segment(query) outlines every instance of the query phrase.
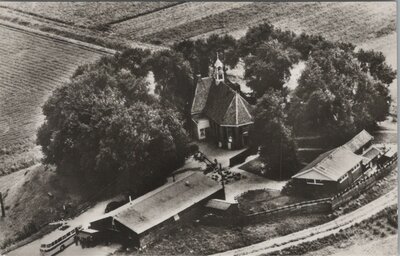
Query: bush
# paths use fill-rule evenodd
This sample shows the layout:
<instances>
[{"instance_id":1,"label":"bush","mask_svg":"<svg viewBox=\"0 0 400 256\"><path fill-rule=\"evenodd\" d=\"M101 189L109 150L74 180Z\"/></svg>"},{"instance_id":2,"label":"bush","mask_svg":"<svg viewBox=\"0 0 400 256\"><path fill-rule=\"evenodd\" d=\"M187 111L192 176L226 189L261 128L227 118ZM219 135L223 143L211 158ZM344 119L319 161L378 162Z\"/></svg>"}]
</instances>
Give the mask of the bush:
<instances>
[{"instance_id":1,"label":"bush","mask_svg":"<svg viewBox=\"0 0 400 256\"><path fill-rule=\"evenodd\" d=\"M188 148L188 156L189 156L193 155L199 151L199 146L196 144L190 144Z\"/></svg>"}]
</instances>

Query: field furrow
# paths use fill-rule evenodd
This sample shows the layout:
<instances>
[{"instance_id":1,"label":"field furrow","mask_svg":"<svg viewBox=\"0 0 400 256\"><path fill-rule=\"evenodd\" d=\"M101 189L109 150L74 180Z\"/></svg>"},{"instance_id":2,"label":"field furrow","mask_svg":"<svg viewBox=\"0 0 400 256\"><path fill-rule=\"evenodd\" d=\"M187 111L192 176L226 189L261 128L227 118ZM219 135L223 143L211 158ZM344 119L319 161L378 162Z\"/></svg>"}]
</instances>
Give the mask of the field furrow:
<instances>
[{"instance_id":1,"label":"field furrow","mask_svg":"<svg viewBox=\"0 0 400 256\"><path fill-rule=\"evenodd\" d=\"M0 148L4 151L13 152L14 147L20 150L30 146L34 141L37 128L43 120L41 107L51 92L68 80L76 68L81 64L91 62L101 57L105 53L81 45L77 45L57 38L48 37L5 26L0 25L0 117Z\"/></svg>"},{"instance_id":2,"label":"field furrow","mask_svg":"<svg viewBox=\"0 0 400 256\"><path fill-rule=\"evenodd\" d=\"M111 30L113 34L131 39L135 39L150 34L175 27L186 23L201 19L207 16L227 11L231 9L250 4L250 2L189 2L178 5L155 12L122 22L111 26Z\"/></svg>"}]
</instances>

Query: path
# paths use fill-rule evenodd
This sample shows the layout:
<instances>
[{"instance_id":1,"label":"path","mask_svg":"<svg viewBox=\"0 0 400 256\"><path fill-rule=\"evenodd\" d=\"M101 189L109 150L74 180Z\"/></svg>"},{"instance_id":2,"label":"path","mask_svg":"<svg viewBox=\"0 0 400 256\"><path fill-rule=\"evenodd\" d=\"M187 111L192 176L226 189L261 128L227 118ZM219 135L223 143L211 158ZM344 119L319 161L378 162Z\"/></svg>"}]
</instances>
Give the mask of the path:
<instances>
[{"instance_id":1,"label":"path","mask_svg":"<svg viewBox=\"0 0 400 256\"><path fill-rule=\"evenodd\" d=\"M334 220L324 224L280 237L249 246L221 253L216 255L222 256L241 255L257 255L270 253L304 243L316 240L338 232L364 220L369 218L389 206L397 204L397 190L396 188L383 196L356 210L348 214L341 216Z\"/></svg>"}]
</instances>

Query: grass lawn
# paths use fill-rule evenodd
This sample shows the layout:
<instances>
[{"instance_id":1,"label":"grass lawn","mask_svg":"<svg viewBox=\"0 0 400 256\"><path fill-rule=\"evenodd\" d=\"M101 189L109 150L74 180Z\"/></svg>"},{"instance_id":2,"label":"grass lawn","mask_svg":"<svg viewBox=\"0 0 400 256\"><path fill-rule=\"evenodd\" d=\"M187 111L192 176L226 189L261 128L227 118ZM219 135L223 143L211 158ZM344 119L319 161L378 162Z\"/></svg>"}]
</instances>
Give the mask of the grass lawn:
<instances>
[{"instance_id":1,"label":"grass lawn","mask_svg":"<svg viewBox=\"0 0 400 256\"><path fill-rule=\"evenodd\" d=\"M254 190L248 192L237 198L241 210L246 214L264 211L278 208L287 205L307 201L307 199L301 197L293 196L282 195L280 191L276 190Z\"/></svg>"},{"instance_id":2,"label":"grass lawn","mask_svg":"<svg viewBox=\"0 0 400 256\"><path fill-rule=\"evenodd\" d=\"M120 251L116 255L208 255L214 253L221 252L246 246L275 237L284 235L301 230L305 228L321 224L328 219L324 214L311 214L306 216L295 216L288 218L282 218L278 221L273 219L262 223L234 227L218 226L208 226L199 224L191 223L182 224L178 226L171 232L161 237L160 240L149 246L142 251L134 251L128 252Z\"/></svg>"}]
</instances>

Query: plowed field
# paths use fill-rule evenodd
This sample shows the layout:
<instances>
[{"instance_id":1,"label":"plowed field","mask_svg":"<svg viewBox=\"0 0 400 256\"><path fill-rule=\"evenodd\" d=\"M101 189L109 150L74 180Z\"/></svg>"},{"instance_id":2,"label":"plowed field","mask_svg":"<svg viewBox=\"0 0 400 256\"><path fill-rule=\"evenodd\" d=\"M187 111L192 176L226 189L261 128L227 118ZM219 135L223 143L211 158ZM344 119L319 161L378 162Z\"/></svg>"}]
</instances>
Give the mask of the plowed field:
<instances>
[{"instance_id":1,"label":"plowed field","mask_svg":"<svg viewBox=\"0 0 400 256\"><path fill-rule=\"evenodd\" d=\"M0 24L0 146L0 158L6 154L10 155L25 150L34 143L36 131L43 119L41 112L41 107L51 92L70 77L78 65L96 60L105 53L84 46L53 38L29 32L6 26ZM0 163L0 175L5 172Z\"/></svg>"}]
</instances>

